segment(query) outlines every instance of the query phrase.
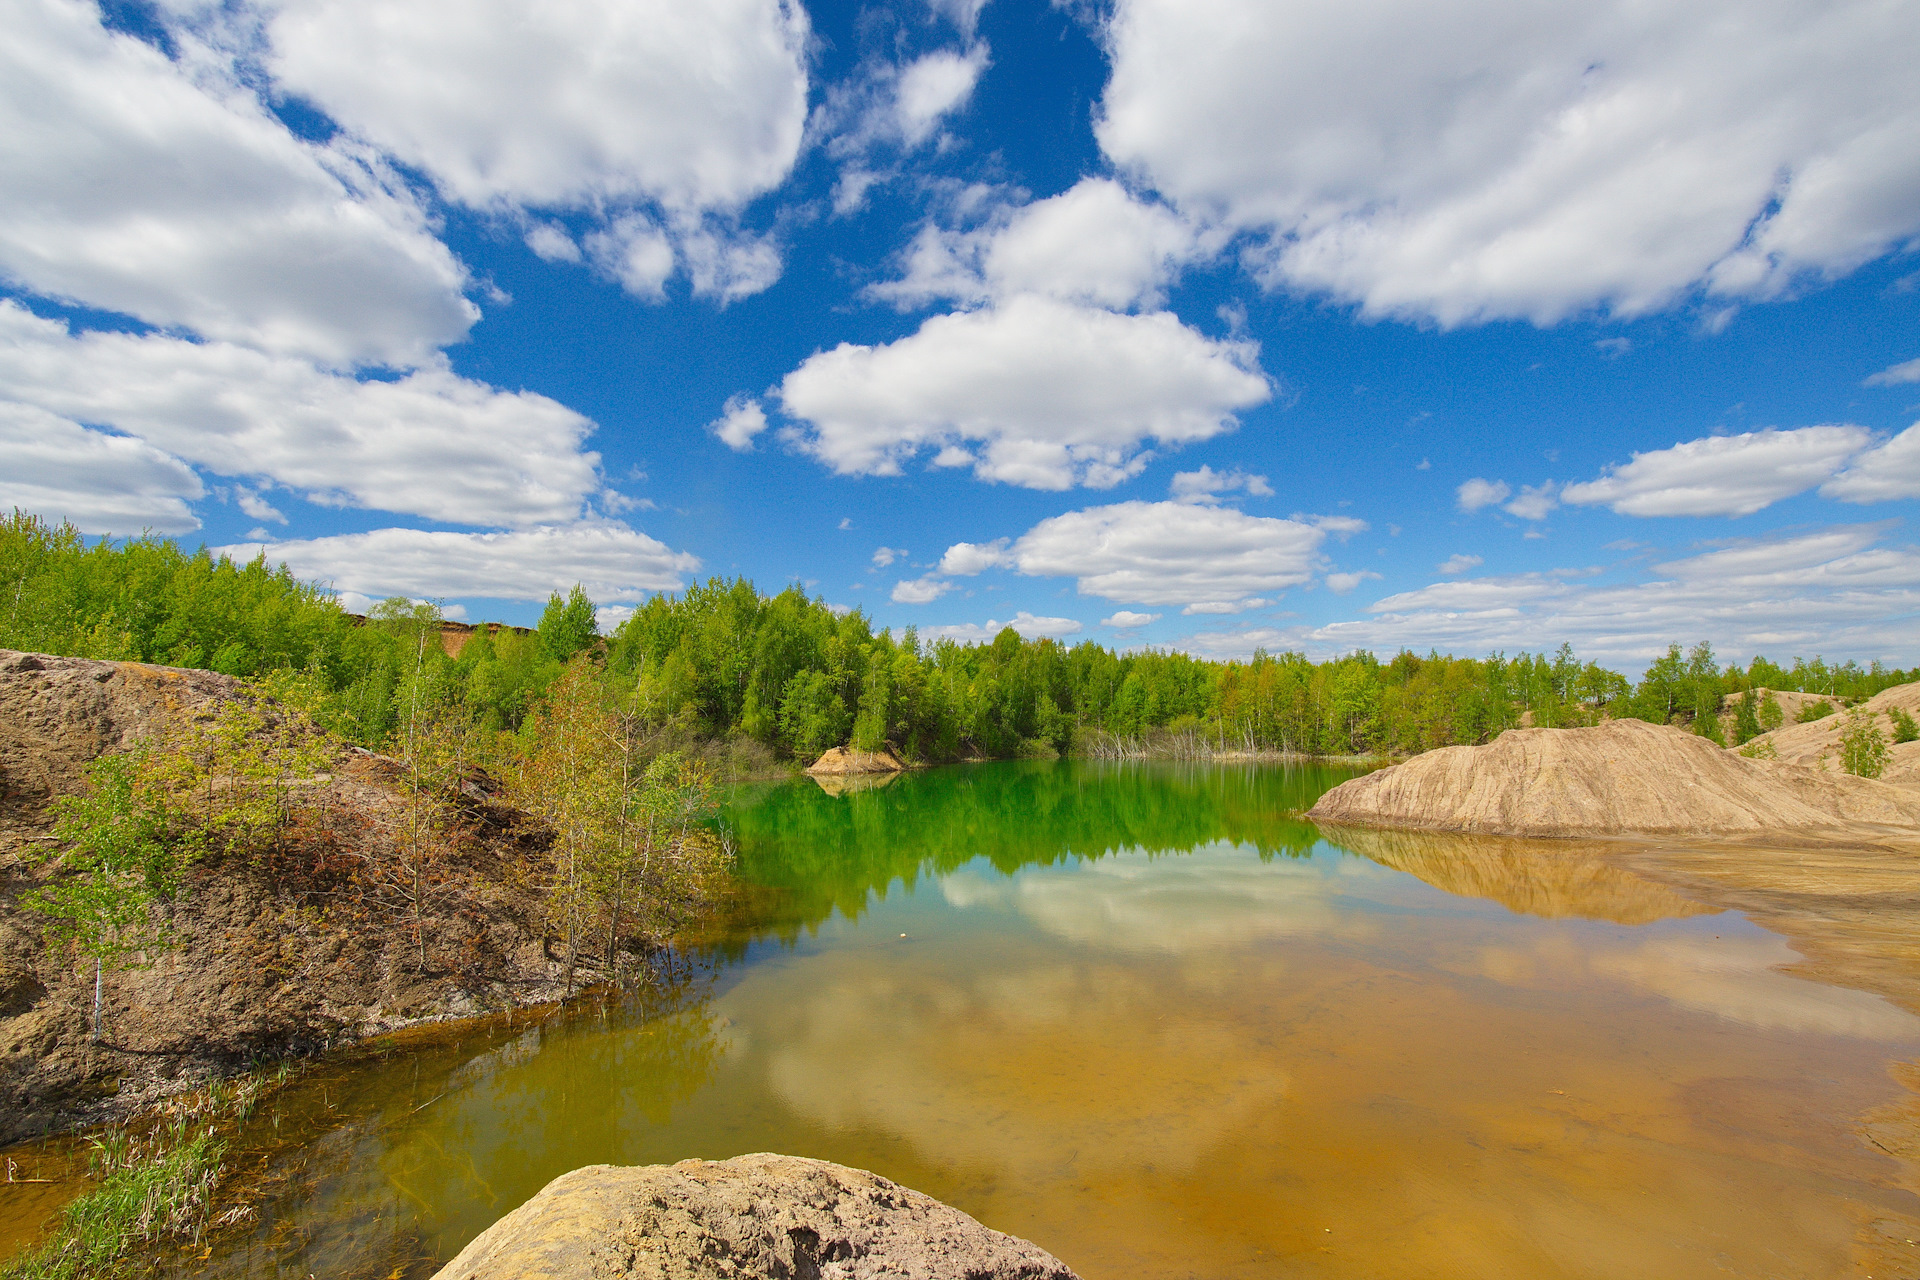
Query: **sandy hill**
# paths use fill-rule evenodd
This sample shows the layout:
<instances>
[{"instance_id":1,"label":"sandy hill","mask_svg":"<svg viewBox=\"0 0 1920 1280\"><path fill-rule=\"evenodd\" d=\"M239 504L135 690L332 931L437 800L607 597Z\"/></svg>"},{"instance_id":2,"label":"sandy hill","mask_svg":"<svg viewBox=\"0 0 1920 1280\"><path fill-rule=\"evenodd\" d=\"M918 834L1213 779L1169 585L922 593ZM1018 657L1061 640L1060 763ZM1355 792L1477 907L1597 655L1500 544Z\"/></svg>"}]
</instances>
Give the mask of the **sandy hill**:
<instances>
[{"instance_id":1,"label":"sandy hill","mask_svg":"<svg viewBox=\"0 0 1920 1280\"><path fill-rule=\"evenodd\" d=\"M1307 815L1315 821L1337 824L1535 836L1594 836L1634 834L1757 836L1792 834L1920 836L1920 786L1865 780L1804 765L1747 759L1683 730L1622 719L1591 728L1509 730L1489 745L1437 749L1330 790Z\"/></svg>"},{"instance_id":2,"label":"sandy hill","mask_svg":"<svg viewBox=\"0 0 1920 1280\"><path fill-rule=\"evenodd\" d=\"M1797 710L1786 703L1786 694L1778 695L1790 722L1754 740L1772 744L1781 762L1816 767L1824 762L1829 769L1839 769L1839 741L1847 726L1848 717L1844 710L1805 724L1791 723ZM1891 759L1883 776L1885 781L1920 784L1920 741L1896 744L1888 712L1897 708L1920 721L1920 681L1891 687L1855 708L1871 714L1884 739L1891 745ZM1800 695L1804 701L1816 700Z\"/></svg>"}]
</instances>

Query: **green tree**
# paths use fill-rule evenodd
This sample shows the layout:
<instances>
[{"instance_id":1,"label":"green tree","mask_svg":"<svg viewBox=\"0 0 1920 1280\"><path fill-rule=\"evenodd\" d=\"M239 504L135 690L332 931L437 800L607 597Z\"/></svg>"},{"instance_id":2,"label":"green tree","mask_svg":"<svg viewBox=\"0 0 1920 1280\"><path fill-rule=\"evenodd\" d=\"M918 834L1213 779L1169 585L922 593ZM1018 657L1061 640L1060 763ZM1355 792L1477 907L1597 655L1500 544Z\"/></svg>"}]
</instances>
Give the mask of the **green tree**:
<instances>
[{"instance_id":1,"label":"green tree","mask_svg":"<svg viewBox=\"0 0 1920 1280\"><path fill-rule=\"evenodd\" d=\"M617 759L618 729L601 696L590 662L584 656L573 659L551 687L542 706L523 728L509 788L516 804L545 823L552 834L550 879L546 887L548 935L558 934L564 942L567 992L573 991L583 938L590 927L595 903L595 870L604 860L620 808Z\"/></svg>"},{"instance_id":2,"label":"green tree","mask_svg":"<svg viewBox=\"0 0 1920 1280\"><path fill-rule=\"evenodd\" d=\"M1749 688L1743 692L1736 705L1734 721L1734 745L1742 745L1762 733L1758 715L1758 701L1753 690Z\"/></svg>"},{"instance_id":3,"label":"green tree","mask_svg":"<svg viewBox=\"0 0 1920 1280\"><path fill-rule=\"evenodd\" d=\"M542 648L552 661L565 664L576 655L592 646L598 637L595 606L586 594L581 584L576 584L564 599L558 592L552 593L536 629Z\"/></svg>"},{"instance_id":4,"label":"green tree","mask_svg":"<svg viewBox=\"0 0 1920 1280\"><path fill-rule=\"evenodd\" d=\"M127 967L131 957L163 947L168 930L154 919L154 907L176 893L184 861L167 838L170 822L164 803L145 780L146 749L138 749L130 754L100 756L87 767L87 789L82 795L61 797L54 802L56 850L49 856L56 864L51 880L22 897L22 905L48 920L48 942L69 945L78 955L94 961L95 976L91 1037L100 1037L104 971Z\"/></svg>"},{"instance_id":5,"label":"green tree","mask_svg":"<svg viewBox=\"0 0 1920 1280\"><path fill-rule=\"evenodd\" d=\"M1911 742L1920 737L1920 726L1916 726L1915 718L1902 708L1895 707L1889 710L1889 718L1893 732L1892 739L1895 744Z\"/></svg>"},{"instance_id":6,"label":"green tree","mask_svg":"<svg viewBox=\"0 0 1920 1280\"><path fill-rule=\"evenodd\" d=\"M1864 778L1877 779L1883 775L1890 753L1872 714L1858 709L1848 711L1848 724L1841 737L1839 746L1842 767L1847 773Z\"/></svg>"},{"instance_id":7,"label":"green tree","mask_svg":"<svg viewBox=\"0 0 1920 1280\"><path fill-rule=\"evenodd\" d=\"M1769 689L1761 698L1757 712L1757 719L1762 732L1770 732L1781 727L1784 723L1784 713L1774 693Z\"/></svg>"}]
</instances>

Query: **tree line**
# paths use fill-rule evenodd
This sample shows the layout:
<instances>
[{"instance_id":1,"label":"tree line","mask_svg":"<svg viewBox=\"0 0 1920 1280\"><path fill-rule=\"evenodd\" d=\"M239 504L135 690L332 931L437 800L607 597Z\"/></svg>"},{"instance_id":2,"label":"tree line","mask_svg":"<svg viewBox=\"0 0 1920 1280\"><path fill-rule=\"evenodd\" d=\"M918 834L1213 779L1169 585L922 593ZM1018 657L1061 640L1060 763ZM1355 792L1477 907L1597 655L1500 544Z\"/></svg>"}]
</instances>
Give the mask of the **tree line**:
<instances>
[{"instance_id":1,"label":"tree line","mask_svg":"<svg viewBox=\"0 0 1920 1280\"><path fill-rule=\"evenodd\" d=\"M1010 628L983 644L876 631L861 610L841 611L793 586L769 597L744 579L712 579L676 595L654 595L608 636L597 632L595 604L579 588L551 599L536 629L476 631L455 657L420 638L438 626L434 608L396 598L361 619L345 612L328 592L260 559L244 565L156 538L88 544L76 531L16 512L0 532L0 646L198 667L261 679L347 741L383 746L422 705L469 722L479 734L539 732L544 704L569 664L582 658L601 704L621 709L654 750L722 741L754 743L775 758L809 761L830 746L889 747L911 762L1071 753L1123 755L1190 744L1197 749L1405 755L1445 745L1482 743L1514 725L1579 725L1622 716L1685 726L1733 746L1765 729L1766 701L1748 690L1797 690L1847 705L1920 673L1818 658L1721 664L1709 643L1671 647L1635 682L1562 646L1555 652L1467 657L1403 651L1384 661L1367 651L1319 662L1293 651L1222 663L1153 648L1121 654L1097 644L1023 638Z\"/></svg>"}]
</instances>

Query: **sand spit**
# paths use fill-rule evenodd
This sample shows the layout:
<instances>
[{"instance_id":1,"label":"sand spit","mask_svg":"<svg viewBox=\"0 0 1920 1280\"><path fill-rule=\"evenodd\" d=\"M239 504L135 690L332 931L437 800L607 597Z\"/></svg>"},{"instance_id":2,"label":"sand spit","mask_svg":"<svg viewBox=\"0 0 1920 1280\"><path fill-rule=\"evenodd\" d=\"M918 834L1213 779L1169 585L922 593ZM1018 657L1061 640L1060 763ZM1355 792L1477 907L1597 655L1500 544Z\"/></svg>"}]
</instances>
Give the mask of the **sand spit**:
<instances>
[{"instance_id":1,"label":"sand spit","mask_svg":"<svg viewBox=\"0 0 1920 1280\"><path fill-rule=\"evenodd\" d=\"M1839 771L1839 742L1848 725L1849 716L1837 708L1834 714L1804 724L1788 723L1753 740L1771 745L1782 763L1816 767L1824 763L1830 770ZM1920 786L1920 741L1896 744L1889 712L1898 709L1920 720L1920 681L1891 687L1854 708L1873 716L1874 723L1890 746L1890 758L1882 780ZM1726 703L1730 711L1738 699L1729 698Z\"/></svg>"},{"instance_id":2,"label":"sand spit","mask_svg":"<svg viewBox=\"0 0 1920 1280\"><path fill-rule=\"evenodd\" d=\"M900 773L907 767L889 751L863 752L835 746L827 750L806 772L816 776L831 776Z\"/></svg>"},{"instance_id":3,"label":"sand spit","mask_svg":"<svg viewBox=\"0 0 1920 1280\"><path fill-rule=\"evenodd\" d=\"M1438 749L1331 789L1306 815L1313 821L1346 826L1405 828L1538 837L1664 835L1875 841L1920 839L1920 787L1856 778L1831 769L1745 758L1677 728L1621 719L1590 728L1509 730L1489 745Z\"/></svg>"}]
</instances>

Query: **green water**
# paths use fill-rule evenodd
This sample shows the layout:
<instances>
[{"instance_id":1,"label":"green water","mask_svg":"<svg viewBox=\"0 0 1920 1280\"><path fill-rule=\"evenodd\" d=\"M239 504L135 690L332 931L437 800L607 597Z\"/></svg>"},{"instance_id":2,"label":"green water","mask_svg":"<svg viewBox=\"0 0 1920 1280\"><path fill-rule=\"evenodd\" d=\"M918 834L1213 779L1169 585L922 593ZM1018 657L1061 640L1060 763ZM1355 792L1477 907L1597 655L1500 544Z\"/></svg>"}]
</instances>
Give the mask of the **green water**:
<instances>
[{"instance_id":1,"label":"green water","mask_svg":"<svg viewBox=\"0 0 1920 1280\"><path fill-rule=\"evenodd\" d=\"M1862 1116L1904 1098L1887 1067L1920 1052L1920 1021L1878 998L1785 976L1790 948L1759 928L1559 846L1374 835L1337 848L1295 816L1346 772L1323 767L1030 764L940 769L838 797L808 781L742 790L727 813L750 892L738 914L648 991L531 1025L501 1026L384 1060L319 1070L264 1111L253 1130L302 1136L296 1147L239 1154L260 1219L181 1271L231 1276L423 1276L556 1175L585 1163L646 1163L774 1149L876 1170L1050 1248L1085 1276L1885 1276L1889 1240L1920 1237L1910 1168L1862 1138Z\"/></svg>"}]
</instances>

